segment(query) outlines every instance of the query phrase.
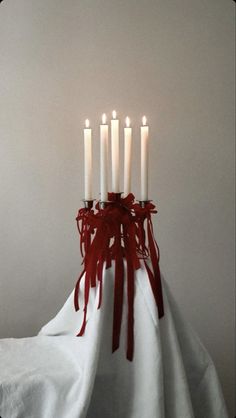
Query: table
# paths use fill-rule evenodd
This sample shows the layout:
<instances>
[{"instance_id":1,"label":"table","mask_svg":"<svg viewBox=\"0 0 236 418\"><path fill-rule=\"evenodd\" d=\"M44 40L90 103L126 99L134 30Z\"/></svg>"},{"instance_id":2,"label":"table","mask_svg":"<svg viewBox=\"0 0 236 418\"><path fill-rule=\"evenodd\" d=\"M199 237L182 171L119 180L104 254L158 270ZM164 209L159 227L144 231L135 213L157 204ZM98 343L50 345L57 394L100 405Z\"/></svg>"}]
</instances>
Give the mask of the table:
<instances>
[{"instance_id":1,"label":"table","mask_svg":"<svg viewBox=\"0 0 236 418\"><path fill-rule=\"evenodd\" d=\"M135 318L134 333L135 337L134 358L132 362L126 360L126 294L125 296L120 348L111 354L113 298L113 268L104 271L104 286L102 307L97 311L98 293L95 287L91 291L88 309L88 322L84 336L76 337L83 318L83 310L75 312L73 302L73 291L57 315L39 331L39 335L31 338L0 340L0 414L2 418L155 418L224 418L228 417L220 385L214 365L207 351L191 327L187 320L183 318L166 281L162 276L165 316L159 320L156 305L146 275L146 270L142 268L136 272L135 293Z\"/></svg>"}]
</instances>

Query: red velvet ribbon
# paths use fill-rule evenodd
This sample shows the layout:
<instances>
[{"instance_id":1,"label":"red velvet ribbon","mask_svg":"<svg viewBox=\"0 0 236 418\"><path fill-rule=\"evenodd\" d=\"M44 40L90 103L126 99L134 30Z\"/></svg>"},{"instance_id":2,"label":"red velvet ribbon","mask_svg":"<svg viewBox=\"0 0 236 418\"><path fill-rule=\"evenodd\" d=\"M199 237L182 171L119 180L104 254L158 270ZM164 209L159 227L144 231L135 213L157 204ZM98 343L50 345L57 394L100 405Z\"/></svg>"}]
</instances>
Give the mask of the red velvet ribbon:
<instances>
[{"instance_id":1,"label":"red velvet ribbon","mask_svg":"<svg viewBox=\"0 0 236 418\"><path fill-rule=\"evenodd\" d=\"M127 359L132 361L134 352L134 304L135 282L135 271L141 267L139 259L143 259L158 311L159 318L163 317L164 311L161 278L159 266L159 250L154 237L151 214L156 213L155 207L151 202L147 202L144 207L134 202L134 196L130 193L125 199L114 193L109 193L109 204L102 210L97 203L95 210L80 209L76 218L80 239L80 248L83 259L84 268L76 283L74 294L74 303L76 312L80 309L79 302L80 283L83 276L85 276L84 299L84 312L83 323L77 336L82 336L86 328L88 299L91 287L99 286L99 293L98 310L101 306L103 283L103 267L110 268L113 259L115 264L114 293L113 324L112 353L119 348L123 308L124 280L124 259L127 264L127 278L126 282L127 290L128 307L127 330Z\"/></svg>"}]
</instances>

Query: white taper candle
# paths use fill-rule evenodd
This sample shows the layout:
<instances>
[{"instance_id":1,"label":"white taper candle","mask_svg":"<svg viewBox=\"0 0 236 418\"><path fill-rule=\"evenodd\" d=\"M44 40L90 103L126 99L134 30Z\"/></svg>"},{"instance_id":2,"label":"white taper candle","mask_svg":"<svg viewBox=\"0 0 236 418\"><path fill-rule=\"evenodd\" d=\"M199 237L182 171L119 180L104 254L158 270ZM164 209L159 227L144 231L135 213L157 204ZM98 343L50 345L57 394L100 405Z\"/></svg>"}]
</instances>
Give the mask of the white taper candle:
<instances>
[{"instance_id":1,"label":"white taper candle","mask_svg":"<svg viewBox=\"0 0 236 418\"><path fill-rule=\"evenodd\" d=\"M92 131L89 125L89 121L87 118L85 122L84 135L84 199L87 200L92 200Z\"/></svg>"},{"instance_id":2,"label":"white taper candle","mask_svg":"<svg viewBox=\"0 0 236 418\"><path fill-rule=\"evenodd\" d=\"M124 196L127 196L131 191L131 162L132 142L132 129L130 126L130 120L128 116L126 119L126 126L124 129Z\"/></svg>"},{"instance_id":3,"label":"white taper candle","mask_svg":"<svg viewBox=\"0 0 236 418\"><path fill-rule=\"evenodd\" d=\"M149 127L146 125L147 121L145 115L142 119L143 126L141 126L141 201L148 201L148 153L149 133Z\"/></svg>"},{"instance_id":4,"label":"white taper candle","mask_svg":"<svg viewBox=\"0 0 236 418\"><path fill-rule=\"evenodd\" d=\"M117 118L116 110L112 112L111 129L111 152L112 174L112 192L116 193L120 193L119 186L119 121Z\"/></svg>"},{"instance_id":5,"label":"white taper candle","mask_svg":"<svg viewBox=\"0 0 236 418\"><path fill-rule=\"evenodd\" d=\"M107 115L103 114L102 119L102 125L100 125L100 191L101 195L100 198L102 202L106 202L108 198L108 126L106 122L106 116Z\"/></svg>"}]
</instances>

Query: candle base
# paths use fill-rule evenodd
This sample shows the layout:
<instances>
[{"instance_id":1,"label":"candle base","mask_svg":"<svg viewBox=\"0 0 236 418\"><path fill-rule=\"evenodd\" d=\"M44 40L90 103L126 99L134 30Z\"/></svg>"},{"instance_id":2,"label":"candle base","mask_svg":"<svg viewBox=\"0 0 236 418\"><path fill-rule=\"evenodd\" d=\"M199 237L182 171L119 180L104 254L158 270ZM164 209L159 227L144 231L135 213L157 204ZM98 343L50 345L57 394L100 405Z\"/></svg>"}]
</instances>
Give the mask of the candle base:
<instances>
[{"instance_id":1,"label":"candle base","mask_svg":"<svg viewBox=\"0 0 236 418\"><path fill-rule=\"evenodd\" d=\"M151 201L152 200L148 200L142 201L144 200L139 200L139 204L141 208L145 208Z\"/></svg>"},{"instance_id":2,"label":"candle base","mask_svg":"<svg viewBox=\"0 0 236 418\"><path fill-rule=\"evenodd\" d=\"M91 210L93 208L93 204L94 200L87 200L83 199L84 204L84 208L88 210Z\"/></svg>"},{"instance_id":3,"label":"candle base","mask_svg":"<svg viewBox=\"0 0 236 418\"><path fill-rule=\"evenodd\" d=\"M111 203L108 201L99 201L99 208L103 210Z\"/></svg>"}]
</instances>

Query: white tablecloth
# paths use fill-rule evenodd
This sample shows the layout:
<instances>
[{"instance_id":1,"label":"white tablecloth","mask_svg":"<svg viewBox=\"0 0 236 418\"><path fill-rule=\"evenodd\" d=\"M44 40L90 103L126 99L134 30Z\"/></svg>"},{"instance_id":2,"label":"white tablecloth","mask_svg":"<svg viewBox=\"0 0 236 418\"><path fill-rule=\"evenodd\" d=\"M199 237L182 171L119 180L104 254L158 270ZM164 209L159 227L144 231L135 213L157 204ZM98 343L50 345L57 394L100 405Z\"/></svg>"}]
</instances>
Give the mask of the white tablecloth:
<instances>
[{"instance_id":1,"label":"white tablecloth","mask_svg":"<svg viewBox=\"0 0 236 418\"><path fill-rule=\"evenodd\" d=\"M126 307L124 309L120 349L111 355L113 302L113 269L104 271L104 286L102 309L97 310L98 294L94 288L90 296L87 327L84 337L76 337L82 322L83 311L74 312L73 292L55 318L42 328L38 336L31 338L0 340L0 418L190 418L228 418L224 401L214 365L208 353L190 326L182 317L164 279L163 285L165 316L158 321L157 310L144 268L136 272L135 307L135 347L133 363L126 360Z\"/></svg>"}]
</instances>

